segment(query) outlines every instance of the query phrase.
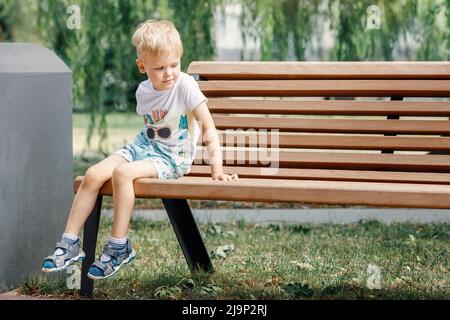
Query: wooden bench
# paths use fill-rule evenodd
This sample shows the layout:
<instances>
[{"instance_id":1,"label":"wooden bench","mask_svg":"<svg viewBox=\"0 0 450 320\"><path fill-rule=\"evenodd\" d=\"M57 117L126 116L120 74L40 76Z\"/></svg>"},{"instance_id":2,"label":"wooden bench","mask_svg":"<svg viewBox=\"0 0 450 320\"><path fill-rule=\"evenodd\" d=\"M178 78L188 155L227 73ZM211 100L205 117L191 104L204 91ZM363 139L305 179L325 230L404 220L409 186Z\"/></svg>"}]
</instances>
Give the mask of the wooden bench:
<instances>
[{"instance_id":1,"label":"wooden bench","mask_svg":"<svg viewBox=\"0 0 450 320\"><path fill-rule=\"evenodd\" d=\"M214 270L186 199L243 201L296 202L324 204L427 208L450 208L450 103L450 62L192 62L187 71L197 79L203 93L209 98L208 104L223 144L225 173L239 173L240 180L236 182L214 182L210 177L210 170L200 148L190 174L177 180L137 179L134 184L136 197L156 197L162 199L190 269ZM110 181L102 187L95 207L84 227L84 249L87 255L83 264L81 295L92 296L92 281L86 277L88 267L93 262L102 200L102 195L112 195L112 185ZM76 177L75 184L76 191L83 177ZM258 159L259 153L270 156L263 159ZM437 96L445 99L423 99Z\"/></svg>"}]
</instances>

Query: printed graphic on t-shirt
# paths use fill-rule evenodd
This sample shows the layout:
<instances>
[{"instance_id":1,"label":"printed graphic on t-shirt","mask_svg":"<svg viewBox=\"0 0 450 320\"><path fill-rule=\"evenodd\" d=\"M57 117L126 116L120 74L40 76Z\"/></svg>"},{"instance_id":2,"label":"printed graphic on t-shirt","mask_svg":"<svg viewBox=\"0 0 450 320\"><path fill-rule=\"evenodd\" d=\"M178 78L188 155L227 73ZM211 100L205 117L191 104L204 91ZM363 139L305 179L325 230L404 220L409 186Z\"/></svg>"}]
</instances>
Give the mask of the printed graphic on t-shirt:
<instances>
[{"instance_id":1,"label":"printed graphic on t-shirt","mask_svg":"<svg viewBox=\"0 0 450 320\"><path fill-rule=\"evenodd\" d=\"M152 109L151 114L146 114L145 116L149 124L156 124L160 121L162 121L168 112L167 110L153 110Z\"/></svg>"},{"instance_id":2,"label":"printed graphic on t-shirt","mask_svg":"<svg viewBox=\"0 0 450 320\"><path fill-rule=\"evenodd\" d=\"M154 124L147 124L142 132L145 136L148 142L152 144L154 150L160 154L164 154L170 159L177 171L185 173L189 171L194 152L191 139L189 137L189 124L188 117L185 113L181 115L171 112L167 115L161 116L161 114L146 114L146 118ZM156 118L159 120L155 122Z\"/></svg>"},{"instance_id":3,"label":"printed graphic on t-shirt","mask_svg":"<svg viewBox=\"0 0 450 320\"><path fill-rule=\"evenodd\" d=\"M146 136L148 140L153 140L155 139L159 141L168 143L183 140L188 138L188 119L187 115L181 115L178 120L178 123L169 123L173 121L165 121L165 116L169 113L165 110L152 110L150 114L145 115L147 125L145 130Z\"/></svg>"}]
</instances>

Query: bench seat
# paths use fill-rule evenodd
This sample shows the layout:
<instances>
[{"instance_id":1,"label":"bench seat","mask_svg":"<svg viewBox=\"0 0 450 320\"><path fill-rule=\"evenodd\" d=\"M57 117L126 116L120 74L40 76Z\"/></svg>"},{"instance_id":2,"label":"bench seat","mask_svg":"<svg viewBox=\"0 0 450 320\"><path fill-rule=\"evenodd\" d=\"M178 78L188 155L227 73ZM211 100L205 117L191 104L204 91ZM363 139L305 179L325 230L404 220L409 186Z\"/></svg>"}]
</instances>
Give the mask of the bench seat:
<instances>
[{"instance_id":1,"label":"bench seat","mask_svg":"<svg viewBox=\"0 0 450 320\"><path fill-rule=\"evenodd\" d=\"M372 182L333 181L299 180L252 178L242 178L238 181L218 182L212 181L210 177L197 177L187 176L176 180L161 180L149 178L141 178L136 180L134 184L135 194L137 198L161 198L242 201L300 202L324 204L355 205L402 207L407 203L409 207L426 208L450 208L450 185L436 184L424 184ZM112 184L108 181L100 191L102 195L112 195ZM81 178L76 181L81 184Z\"/></svg>"}]
</instances>

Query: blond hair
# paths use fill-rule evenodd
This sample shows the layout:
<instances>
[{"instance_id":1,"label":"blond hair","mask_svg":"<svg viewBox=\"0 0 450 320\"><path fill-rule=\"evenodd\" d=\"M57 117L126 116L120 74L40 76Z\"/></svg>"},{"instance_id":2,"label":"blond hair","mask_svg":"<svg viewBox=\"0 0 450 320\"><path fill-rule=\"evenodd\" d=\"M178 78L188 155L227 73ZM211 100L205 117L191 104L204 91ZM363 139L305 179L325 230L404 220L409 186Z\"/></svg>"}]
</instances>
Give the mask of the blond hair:
<instances>
[{"instance_id":1,"label":"blond hair","mask_svg":"<svg viewBox=\"0 0 450 320\"><path fill-rule=\"evenodd\" d=\"M138 57L143 57L148 53L157 57L160 57L165 54L174 53L181 57L183 53L183 48L180 36L175 26L172 22L165 20L157 21L159 20L147 20L139 25L133 35L132 40L133 44L136 48Z\"/></svg>"}]
</instances>

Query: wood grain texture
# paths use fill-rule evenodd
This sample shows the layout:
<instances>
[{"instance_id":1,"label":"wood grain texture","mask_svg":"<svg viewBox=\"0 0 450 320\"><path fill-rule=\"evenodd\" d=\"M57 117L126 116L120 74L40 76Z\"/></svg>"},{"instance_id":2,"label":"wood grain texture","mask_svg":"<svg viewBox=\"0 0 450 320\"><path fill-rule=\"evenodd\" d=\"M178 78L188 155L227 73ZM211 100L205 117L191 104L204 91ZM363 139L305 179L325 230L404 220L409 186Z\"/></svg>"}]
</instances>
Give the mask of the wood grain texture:
<instances>
[{"instance_id":1,"label":"wood grain texture","mask_svg":"<svg viewBox=\"0 0 450 320\"><path fill-rule=\"evenodd\" d=\"M298 202L327 204L381 206L394 207L440 208L450 208L450 185L383 183L353 182L336 181L332 183L328 181L290 180L252 179L242 179L238 181L218 182L206 177L183 177L179 179L166 180L142 178L135 180L134 187L136 197L172 198L213 200L283 202ZM99 192L103 195L112 195L112 184L109 180ZM83 178L78 176L75 181L75 191Z\"/></svg>"}]
</instances>

